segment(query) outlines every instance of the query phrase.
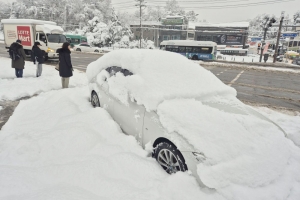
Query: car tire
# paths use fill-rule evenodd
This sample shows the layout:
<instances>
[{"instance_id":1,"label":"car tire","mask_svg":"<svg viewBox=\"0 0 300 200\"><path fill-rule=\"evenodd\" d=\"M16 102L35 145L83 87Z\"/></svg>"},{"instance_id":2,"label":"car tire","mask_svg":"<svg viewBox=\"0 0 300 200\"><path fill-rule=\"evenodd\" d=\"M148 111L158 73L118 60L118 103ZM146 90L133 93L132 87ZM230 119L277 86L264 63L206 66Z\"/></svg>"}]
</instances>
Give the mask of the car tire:
<instances>
[{"instance_id":1,"label":"car tire","mask_svg":"<svg viewBox=\"0 0 300 200\"><path fill-rule=\"evenodd\" d=\"M91 94L91 103L93 107L100 107L100 101L98 95L97 96L96 92L93 91Z\"/></svg>"},{"instance_id":2,"label":"car tire","mask_svg":"<svg viewBox=\"0 0 300 200\"><path fill-rule=\"evenodd\" d=\"M78 48L75 50L81 52L81 50L82 49Z\"/></svg>"},{"instance_id":3,"label":"car tire","mask_svg":"<svg viewBox=\"0 0 300 200\"><path fill-rule=\"evenodd\" d=\"M195 54L192 58L192 60L198 60L198 56L196 55Z\"/></svg>"},{"instance_id":4,"label":"car tire","mask_svg":"<svg viewBox=\"0 0 300 200\"><path fill-rule=\"evenodd\" d=\"M152 155L167 173L171 174L181 171L183 172L187 170L187 165L186 167L185 161L181 153L174 145L167 142L161 142L155 147Z\"/></svg>"},{"instance_id":5,"label":"car tire","mask_svg":"<svg viewBox=\"0 0 300 200\"><path fill-rule=\"evenodd\" d=\"M99 51L97 50L93 51L96 53L99 53Z\"/></svg>"}]
</instances>

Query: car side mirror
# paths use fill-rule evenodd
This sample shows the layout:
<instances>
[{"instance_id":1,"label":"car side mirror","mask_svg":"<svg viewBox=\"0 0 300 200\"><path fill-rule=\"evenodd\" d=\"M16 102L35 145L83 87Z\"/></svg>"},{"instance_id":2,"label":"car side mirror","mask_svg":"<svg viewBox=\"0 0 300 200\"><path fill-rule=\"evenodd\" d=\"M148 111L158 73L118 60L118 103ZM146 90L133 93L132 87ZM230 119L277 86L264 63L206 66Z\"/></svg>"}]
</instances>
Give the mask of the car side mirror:
<instances>
[{"instance_id":1,"label":"car side mirror","mask_svg":"<svg viewBox=\"0 0 300 200\"><path fill-rule=\"evenodd\" d=\"M47 44L47 40L44 40L44 43Z\"/></svg>"}]
</instances>

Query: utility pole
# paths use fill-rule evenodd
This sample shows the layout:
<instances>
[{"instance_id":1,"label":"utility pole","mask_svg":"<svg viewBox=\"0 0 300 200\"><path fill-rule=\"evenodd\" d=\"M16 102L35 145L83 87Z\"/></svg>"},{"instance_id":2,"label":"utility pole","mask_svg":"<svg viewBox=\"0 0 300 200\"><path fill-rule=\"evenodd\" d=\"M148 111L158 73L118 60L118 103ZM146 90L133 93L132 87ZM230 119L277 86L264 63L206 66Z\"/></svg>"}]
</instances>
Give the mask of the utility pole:
<instances>
[{"instance_id":1,"label":"utility pole","mask_svg":"<svg viewBox=\"0 0 300 200\"><path fill-rule=\"evenodd\" d=\"M273 63L277 62L276 61L277 56L278 52L279 41L281 34L282 25L284 17L284 11L282 11L281 16L281 18L278 32L276 45L275 49L275 53L273 59Z\"/></svg>"},{"instance_id":2,"label":"utility pole","mask_svg":"<svg viewBox=\"0 0 300 200\"><path fill-rule=\"evenodd\" d=\"M263 26L264 30L264 36L263 41L261 45L261 50L259 62L263 61L262 60L262 57L264 49L264 45L266 44L265 39L266 41L266 34L268 30L269 27L272 27L272 24L276 22L277 21L273 18L269 19L269 17L264 18L266 19L266 20Z\"/></svg>"},{"instance_id":3,"label":"utility pole","mask_svg":"<svg viewBox=\"0 0 300 200\"><path fill-rule=\"evenodd\" d=\"M139 3L135 5L138 6L140 11L140 50L142 46L142 8L147 6L144 4L146 3L145 0L135 0Z\"/></svg>"}]
</instances>

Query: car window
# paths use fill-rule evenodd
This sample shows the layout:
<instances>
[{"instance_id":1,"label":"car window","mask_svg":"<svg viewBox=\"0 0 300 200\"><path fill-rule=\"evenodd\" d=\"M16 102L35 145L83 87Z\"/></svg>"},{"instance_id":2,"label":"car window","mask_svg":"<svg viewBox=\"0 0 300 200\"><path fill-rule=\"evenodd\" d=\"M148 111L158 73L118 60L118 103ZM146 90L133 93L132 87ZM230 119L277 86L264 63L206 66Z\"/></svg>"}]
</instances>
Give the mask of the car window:
<instances>
[{"instance_id":1,"label":"car window","mask_svg":"<svg viewBox=\"0 0 300 200\"><path fill-rule=\"evenodd\" d=\"M119 72L123 74L125 76L129 76L133 75L133 73L126 69L122 69L121 67L113 66L114 67L110 67L106 68L106 70L110 75L110 77L115 75L115 74Z\"/></svg>"}]
</instances>

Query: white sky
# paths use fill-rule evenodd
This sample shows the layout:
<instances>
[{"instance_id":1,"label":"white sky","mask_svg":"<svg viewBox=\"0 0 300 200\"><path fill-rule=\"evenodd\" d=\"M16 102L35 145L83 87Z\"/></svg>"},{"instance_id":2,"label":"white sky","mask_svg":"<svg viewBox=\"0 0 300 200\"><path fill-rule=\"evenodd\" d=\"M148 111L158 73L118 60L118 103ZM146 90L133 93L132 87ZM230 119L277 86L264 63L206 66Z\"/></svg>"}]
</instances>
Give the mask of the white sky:
<instances>
[{"instance_id":1,"label":"white sky","mask_svg":"<svg viewBox=\"0 0 300 200\"><path fill-rule=\"evenodd\" d=\"M191 7L193 8L185 9L186 11L190 10L194 10L198 15L199 13L198 19L205 19L210 22L216 23L242 21L253 18L259 14L267 13L269 14L273 14L279 17L282 11L284 11L290 15L290 17L298 10L300 10L300 0L177 0L182 7ZM134 5L136 4L135 0L112 0L112 5L115 7L116 11L127 11L131 13L135 12L137 9ZM145 0L149 6L153 6L158 5L164 7L166 0ZM224 5L238 5L241 4L246 5L246 7L238 8L225 8ZM199 7L207 7L210 6L219 6L223 9L199 9ZM248 6L250 4L257 4L262 3L266 5L262 5ZM13 0L0 0L0 2L10 2Z\"/></svg>"},{"instance_id":2,"label":"white sky","mask_svg":"<svg viewBox=\"0 0 300 200\"><path fill-rule=\"evenodd\" d=\"M281 11L285 11L287 13L292 17L295 12L300 9L300 0L242 0L177 0L182 7L192 7L184 10L194 10L198 15L199 13L198 19L205 19L210 22L216 23L221 22L227 22L244 21L248 19L252 19L259 14L267 13L269 14L273 14L279 17L281 15ZM112 5L115 5L116 10L134 12L138 8L134 8L135 0L112 0ZM155 5L164 6L166 1L167 0L146 0L148 5ZM238 8L224 8L224 5L239 5L242 4L246 7ZM199 7L207 7L210 6L219 6L223 9L199 9ZM249 4L255 4L255 6L249 6ZM260 4L266 4L264 5L258 5Z\"/></svg>"}]
</instances>

